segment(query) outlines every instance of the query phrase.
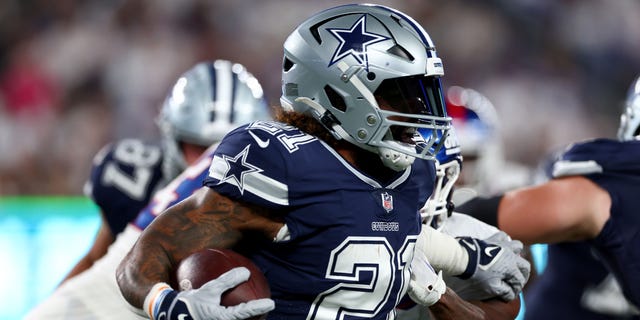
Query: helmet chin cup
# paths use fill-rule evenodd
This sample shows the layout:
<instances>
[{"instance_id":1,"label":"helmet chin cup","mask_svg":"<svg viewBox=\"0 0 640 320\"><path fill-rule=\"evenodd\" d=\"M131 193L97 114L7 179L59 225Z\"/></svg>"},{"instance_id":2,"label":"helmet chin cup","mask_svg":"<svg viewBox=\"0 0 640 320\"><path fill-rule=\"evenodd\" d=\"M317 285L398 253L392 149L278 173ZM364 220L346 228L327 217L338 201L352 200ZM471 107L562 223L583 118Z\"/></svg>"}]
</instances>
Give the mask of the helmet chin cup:
<instances>
[{"instance_id":1,"label":"helmet chin cup","mask_svg":"<svg viewBox=\"0 0 640 320\"><path fill-rule=\"evenodd\" d=\"M412 165L415 160L415 157L409 155L389 148L383 147L379 147L378 152L383 164L387 167L395 171L402 171ZM412 147L404 146L396 142L390 142L398 145L396 147L403 149L413 149Z\"/></svg>"}]
</instances>

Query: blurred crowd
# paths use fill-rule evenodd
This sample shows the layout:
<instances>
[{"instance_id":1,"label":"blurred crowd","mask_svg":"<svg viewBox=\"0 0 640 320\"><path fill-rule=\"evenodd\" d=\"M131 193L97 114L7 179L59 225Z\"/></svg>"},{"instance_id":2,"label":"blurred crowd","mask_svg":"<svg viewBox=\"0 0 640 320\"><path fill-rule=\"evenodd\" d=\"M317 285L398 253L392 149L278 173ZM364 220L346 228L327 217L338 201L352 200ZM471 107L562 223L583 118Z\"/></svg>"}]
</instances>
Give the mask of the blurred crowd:
<instances>
[{"instance_id":1,"label":"blurred crowd","mask_svg":"<svg viewBox=\"0 0 640 320\"><path fill-rule=\"evenodd\" d=\"M0 2L0 195L53 195L80 194L90 169L92 157L105 143L127 137L154 140L158 138L155 117L169 87L182 72L201 60L222 58L243 63L261 82L272 105L279 104L282 45L285 38L300 21L323 8L354 1L242 0L124 0L110 1L87 0L8 0ZM600 136L613 136L627 88L640 69L640 2L633 0L608 1L592 0L398 0L374 2L395 7L413 16L431 35L445 64L444 84L471 87L486 95L494 103L501 121L501 138L508 159L534 167L547 153L572 141Z\"/></svg>"}]
</instances>

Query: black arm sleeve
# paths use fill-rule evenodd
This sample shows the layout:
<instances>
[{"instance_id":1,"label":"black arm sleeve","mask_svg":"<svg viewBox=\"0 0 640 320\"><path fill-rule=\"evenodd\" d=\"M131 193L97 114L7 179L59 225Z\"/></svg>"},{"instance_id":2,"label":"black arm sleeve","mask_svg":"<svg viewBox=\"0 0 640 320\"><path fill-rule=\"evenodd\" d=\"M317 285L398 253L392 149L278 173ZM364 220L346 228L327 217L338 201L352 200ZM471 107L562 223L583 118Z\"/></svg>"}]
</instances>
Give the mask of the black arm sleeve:
<instances>
[{"instance_id":1,"label":"black arm sleeve","mask_svg":"<svg viewBox=\"0 0 640 320\"><path fill-rule=\"evenodd\" d=\"M503 195L494 196L486 198L482 197L477 197L470 200L456 207L456 211L462 213L467 214L477 219L493 226L498 227L497 222L497 217L498 207Z\"/></svg>"}]
</instances>

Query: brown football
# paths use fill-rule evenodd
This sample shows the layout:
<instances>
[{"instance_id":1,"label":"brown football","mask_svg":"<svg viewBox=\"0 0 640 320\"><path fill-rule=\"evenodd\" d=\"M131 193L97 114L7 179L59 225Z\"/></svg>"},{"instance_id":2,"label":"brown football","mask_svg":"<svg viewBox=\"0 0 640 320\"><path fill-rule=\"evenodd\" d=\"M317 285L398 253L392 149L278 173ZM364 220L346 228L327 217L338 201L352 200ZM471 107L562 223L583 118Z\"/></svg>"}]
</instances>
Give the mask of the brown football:
<instances>
[{"instance_id":1,"label":"brown football","mask_svg":"<svg viewBox=\"0 0 640 320\"><path fill-rule=\"evenodd\" d=\"M210 280L217 278L224 273L236 267L242 266L247 268L251 274L248 280L229 290L224 293L221 298L221 305L226 306L232 306L252 300L263 298L271 298L270 289L266 278L259 268L249 259L244 256L229 249L205 249L189 256L181 261L176 272L176 283L180 291L191 289L196 289ZM251 319L265 319L265 315Z\"/></svg>"}]
</instances>

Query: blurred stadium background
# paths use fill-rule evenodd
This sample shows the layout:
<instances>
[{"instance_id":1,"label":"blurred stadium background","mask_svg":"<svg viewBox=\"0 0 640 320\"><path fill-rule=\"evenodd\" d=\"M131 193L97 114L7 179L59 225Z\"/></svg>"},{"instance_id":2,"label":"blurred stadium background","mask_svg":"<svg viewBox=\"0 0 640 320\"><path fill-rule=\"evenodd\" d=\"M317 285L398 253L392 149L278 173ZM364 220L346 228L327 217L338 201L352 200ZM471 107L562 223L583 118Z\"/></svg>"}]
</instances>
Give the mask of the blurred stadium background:
<instances>
[{"instance_id":1,"label":"blurred stadium background","mask_svg":"<svg viewBox=\"0 0 640 320\"><path fill-rule=\"evenodd\" d=\"M88 175L92 157L106 142L130 136L151 140L159 138L153 119L173 80L199 60L222 58L243 63L261 82L272 105L279 103L282 41L300 21L321 9L352 1L240 0L131 0L109 1L87 0L8 0L0 2L0 256L3 262L0 274L5 289L0 295L1 318L17 319L49 293L92 242L99 220L95 206L82 195L82 186ZM621 107L629 84L640 71L640 2L633 0L608 1L588 0L399 0L378 2L406 12L427 28L445 64L444 84L471 87L485 94L494 104L503 122L502 142L508 159L534 168L549 151L575 140L601 136L614 136Z\"/></svg>"}]
</instances>

